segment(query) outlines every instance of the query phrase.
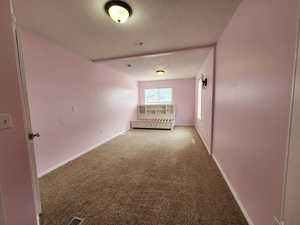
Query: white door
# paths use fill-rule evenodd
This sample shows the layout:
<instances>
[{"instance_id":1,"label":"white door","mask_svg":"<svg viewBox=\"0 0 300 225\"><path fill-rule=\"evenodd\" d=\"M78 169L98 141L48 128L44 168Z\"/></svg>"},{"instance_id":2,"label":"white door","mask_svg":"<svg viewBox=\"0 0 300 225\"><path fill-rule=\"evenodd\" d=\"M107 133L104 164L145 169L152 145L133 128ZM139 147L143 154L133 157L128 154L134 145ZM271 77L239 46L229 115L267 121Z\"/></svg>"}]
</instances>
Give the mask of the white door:
<instances>
[{"instance_id":1,"label":"white door","mask_svg":"<svg viewBox=\"0 0 300 225\"><path fill-rule=\"evenodd\" d=\"M39 187L37 171L35 155L34 148L34 138L39 137L38 133L33 134L31 123L30 112L28 98L26 83L23 57L22 44L21 34L18 29L15 25L13 25L15 33L16 52L17 58L20 86L21 86L22 100L23 107L25 118L24 117L25 123L25 131L27 135L27 145L28 153L30 161L32 174L32 184L34 193L34 197L37 219L42 212L41 204Z\"/></svg>"},{"instance_id":2,"label":"white door","mask_svg":"<svg viewBox=\"0 0 300 225\"><path fill-rule=\"evenodd\" d=\"M292 102L291 118L290 127L289 151L287 159L286 176L286 182L284 194L283 214L283 218L286 225L300 225L300 47L299 43L300 39L300 32L298 35L298 52L296 62L296 69L294 85L294 90Z\"/></svg>"}]
</instances>

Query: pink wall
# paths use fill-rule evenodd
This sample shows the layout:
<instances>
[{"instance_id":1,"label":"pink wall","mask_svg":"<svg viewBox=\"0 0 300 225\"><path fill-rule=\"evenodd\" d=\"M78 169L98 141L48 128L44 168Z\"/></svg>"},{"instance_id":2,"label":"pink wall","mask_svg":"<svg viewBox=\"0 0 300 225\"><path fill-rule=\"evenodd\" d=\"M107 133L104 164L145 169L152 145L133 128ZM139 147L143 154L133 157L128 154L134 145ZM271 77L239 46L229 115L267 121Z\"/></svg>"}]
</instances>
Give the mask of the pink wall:
<instances>
[{"instance_id":1,"label":"pink wall","mask_svg":"<svg viewBox=\"0 0 300 225\"><path fill-rule=\"evenodd\" d=\"M243 0L218 43L215 106L215 112L213 152L255 225L271 225L273 216L280 217L282 182L283 184L283 170L286 148L290 99L296 31L296 18L297 0Z\"/></svg>"},{"instance_id":2,"label":"pink wall","mask_svg":"<svg viewBox=\"0 0 300 225\"><path fill-rule=\"evenodd\" d=\"M148 81L139 82L139 104L144 104L144 90L147 88L168 87L173 88L173 100L176 105L176 125L194 125L194 115L195 101L194 103L195 95L195 78L190 78L188 79L172 79L168 80Z\"/></svg>"},{"instance_id":3,"label":"pink wall","mask_svg":"<svg viewBox=\"0 0 300 225\"><path fill-rule=\"evenodd\" d=\"M27 153L24 125L20 95L16 62L14 42L14 37L12 31L10 12L9 1L5 0L0 1L0 59L0 69L1 73L0 78L0 112L11 113L13 121L13 128L4 130L0 130L0 190L6 225L35 225L36 221L32 188L31 183L30 167L29 160Z\"/></svg>"},{"instance_id":4,"label":"pink wall","mask_svg":"<svg viewBox=\"0 0 300 225\"><path fill-rule=\"evenodd\" d=\"M213 106L213 93L214 71L214 50L212 49L207 57L205 61L202 65L200 70L195 80L196 81L195 90L196 95L195 100L195 127L202 139L206 146L208 151L211 152L211 144L212 128ZM208 84L206 88L202 92L202 103L201 101L202 109L202 119L200 120L197 119L198 111L198 86L199 78L200 80L203 74L208 80Z\"/></svg>"},{"instance_id":5,"label":"pink wall","mask_svg":"<svg viewBox=\"0 0 300 225\"><path fill-rule=\"evenodd\" d=\"M35 143L38 171L40 175L63 162L87 150L128 129L130 120L135 118L138 95L137 82L125 75L116 73L99 64L90 62L37 35L27 32L23 32L23 37L25 66L31 111L33 130L41 134L41 138L36 139Z\"/></svg>"}]
</instances>

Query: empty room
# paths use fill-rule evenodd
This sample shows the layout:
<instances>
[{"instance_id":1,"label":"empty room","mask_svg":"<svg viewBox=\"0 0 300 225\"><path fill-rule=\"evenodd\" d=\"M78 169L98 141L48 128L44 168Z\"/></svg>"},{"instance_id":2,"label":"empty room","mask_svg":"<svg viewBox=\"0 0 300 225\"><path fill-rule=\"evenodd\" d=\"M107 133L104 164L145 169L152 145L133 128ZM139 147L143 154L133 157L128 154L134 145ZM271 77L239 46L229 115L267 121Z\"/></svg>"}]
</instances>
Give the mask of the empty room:
<instances>
[{"instance_id":1,"label":"empty room","mask_svg":"<svg viewBox=\"0 0 300 225\"><path fill-rule=\"evenodd\" d=\"M26 0L3 0L0 4L0 50L0 225L232 225L299 225L300 189L300 155L299 46L299 0L105 0Z\"/></svg>"}]
</instances>

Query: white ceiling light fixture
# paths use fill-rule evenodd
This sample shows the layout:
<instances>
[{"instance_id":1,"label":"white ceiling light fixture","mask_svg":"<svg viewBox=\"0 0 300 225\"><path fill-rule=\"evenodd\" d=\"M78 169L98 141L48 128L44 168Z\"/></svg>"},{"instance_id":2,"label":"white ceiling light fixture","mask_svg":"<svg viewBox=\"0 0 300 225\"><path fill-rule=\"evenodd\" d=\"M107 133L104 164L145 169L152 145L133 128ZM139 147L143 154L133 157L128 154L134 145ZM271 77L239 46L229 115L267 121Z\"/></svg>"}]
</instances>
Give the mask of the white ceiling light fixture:
<instances>
[{"instance_id":1,"label":"white ceiling light fixture","mask_svg":"<svg viewBox=\"0 0 300 225\"><path fill-rule=\"evenodd\" d=\"M161 70L156 70L156 75L158 76L162 76L167 72L165 70L159 69Z\"/></svg>"},{"instance_id":2,"label":"white ceiling light fixture","mask_svg":"<svg viewBox=\"0 0 300 225\"><path fill-rule=\"evenodd\" d=\"M132 14L132 10L131 6L127 3L123 1L117 0L113 0L107 2L104 7L106 12L114 22L119 23L125 23Z\"/></svg>"}]
</instances>

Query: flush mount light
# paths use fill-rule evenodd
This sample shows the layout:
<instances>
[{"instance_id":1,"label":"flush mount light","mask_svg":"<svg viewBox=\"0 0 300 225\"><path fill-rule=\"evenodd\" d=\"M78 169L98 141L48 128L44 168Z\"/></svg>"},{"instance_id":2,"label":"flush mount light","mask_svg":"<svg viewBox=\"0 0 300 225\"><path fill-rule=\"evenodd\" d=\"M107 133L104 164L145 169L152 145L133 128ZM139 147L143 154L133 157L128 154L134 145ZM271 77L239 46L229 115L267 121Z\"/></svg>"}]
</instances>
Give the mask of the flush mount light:
<instances>
[{"instance_id":1,"label":"flush mount light","mask_svg":"<svg viewBox=\"0 0 300 225\"><path fill-rule=\"evenodd\" d=\"M117 0L113 0L107 2L104 7L106 12L111 18L114 22L119 23L123 23L127 21L128 19L132 14L132 9L130 6L130 5L123 1Z\"/></svg>"},{"instance_id":2,"label":"flush mount light","mask_svg":"<svg viewBox=\"0 0 300 225\"><path fill-rule=\"evenodd\" d=\"M166 71L164 70L156 70L156 74L157 76L161 76L165 74Z\"/></svg>"}]
</instances>

